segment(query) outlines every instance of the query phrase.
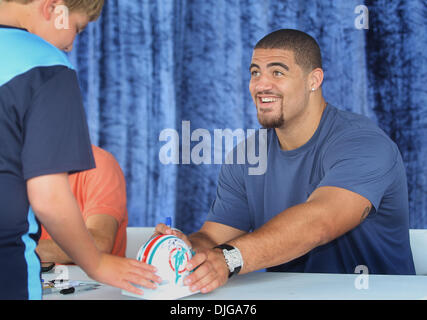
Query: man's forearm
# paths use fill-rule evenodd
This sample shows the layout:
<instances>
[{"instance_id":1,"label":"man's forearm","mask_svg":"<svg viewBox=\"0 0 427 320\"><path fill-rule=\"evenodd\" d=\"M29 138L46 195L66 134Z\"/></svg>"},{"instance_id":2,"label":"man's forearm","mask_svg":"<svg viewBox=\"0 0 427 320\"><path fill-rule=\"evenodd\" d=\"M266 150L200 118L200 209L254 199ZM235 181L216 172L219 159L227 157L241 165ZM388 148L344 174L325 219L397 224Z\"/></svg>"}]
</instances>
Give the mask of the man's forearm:
<instances>
[{"instance_id":1,"label":"man's forearm","mask_svg":"<svg viewBox=\"0 0 427 320\"><path fill-rule=\"evenodd\" d=\"M61 264L68 264L73 263L72 259L56 244L54 240L50 239L40 240L36 250L42 262L53 262Z\"/></svg>"},{"instance_id":2,"label":"man's forearm","mask_svg":"<svg viewBox=\"0 0 427 320\"><path fill-rule=\"evenodd\" d=\"M36 250L42 262L53 262L61 264L69 264L74 263L72 259L62 250L54 240L50 239L40 240ZM89 230L90 234L91 234L97 248L102 252L107 253L111 253L112 248L112 244L105 237L99 236L96 233Z\"/></svg>"},{"instance_id":3,"label":"man's forearm","mask_svg":"<svg viewBox=\"0 0 427 320\"><path fill-rule=\"evenodd\" d=\"M196 251L206 249L210 249L218 245L215 241L211 239L208 235L204 233L199 231L192 234L188 237L191 243L194 250Z\"/></svg>"},{"instance_id":4,"label":"man's forearm","mask_svg":"<svg viewBox=\"0 0 427 320\"><path fill-rule=\"evenodd\" d=\"M303 255L319 245L323 243L323 231L315 213L313 216L305 214L313 209L310 204L304 203L288 209L273 218L260 228L251 233L245 234L226 243L239 248L243 257L244 264L240 273L246 273L265 268L285 263ZM304 219L299 219L301 218L305 212Z\"/></svg>"},{"instance_id":5,"label":"man's forearm","mask_svg":"<svg viewBox=\"0 0 427 320\"><path fill-rule=\"evenodd\" d=\"M280 213L252 233L236 238L228 242L240 249L245 264L240 272L244 273L285 263L302 256L314 248L327 243L341 236L359 225L371 210L372 206L369 200L358 194L338 187L320 187L314 191L306 202L292 207Z\"/></svg>"}]
</instances>

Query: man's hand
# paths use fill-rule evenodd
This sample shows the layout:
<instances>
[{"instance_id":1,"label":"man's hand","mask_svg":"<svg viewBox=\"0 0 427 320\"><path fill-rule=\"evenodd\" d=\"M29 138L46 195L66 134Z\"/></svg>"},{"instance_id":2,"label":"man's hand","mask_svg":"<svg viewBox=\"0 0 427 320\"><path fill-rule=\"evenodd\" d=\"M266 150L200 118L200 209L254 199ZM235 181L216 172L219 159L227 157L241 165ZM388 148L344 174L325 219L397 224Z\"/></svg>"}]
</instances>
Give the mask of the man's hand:
<instances>
[{"instance_id":1,"label":"man's hand","mask_svg":"<svg viewBox=\"0 0 427 320\"><path fill-rule=\"evenodd\" d=\"M198 249L193 257L187 264L187 271L195 271L184 279L184 285L190 286L190 290L194 292L200 290L200 292L205 293L209 292L223 285L227 282L229 271L228 267L225 262L223 254L220 249ZM162 234L173 235L181 239L191 248L192 244L187 236L177 229L171 228L162 223L161 223L156 226L154 236Z\"/></svg>"},{"instance_id":2,"label":"man's hand","mask_svg":"<svg viewBox=\"0 0 427 320\"><path fill-rule=\"evenodd\" d=\"M178 237L187 243L196 253L187 265L187 269L194 272L187 276L184 281L184 284L190 286L190 290L194 292L199 290L203 293L208 293L225 284L228 280L229 270L221 249L212 249L217 245L246 234L246 232L235 228L218 223L207 221L198 232L192 234L188 237L178 230L169 227L161 223L156 226L154 235L165 234L171 234Z\"/></svg>"},{"instance_id":3,"label":"man's hand","mask_svg":"<svg viewBox=\"0 0 427 320\"><path fill-rule=\"evenodd\" d=\"M199 290L203 293L208 293L225 284L228 280L229 270L223 255L222 250L217 248L218 249L210 249L197 252L195 256L191 259L187 265L187 270L191 271L194 270L194 272L187 276L184 281L184 285L190 286L190 290L194 292Z\"/></svg>"},{"instance_id":4,"label":"man's hand","mask_svg":"<svg viewBox=\"0 0 427 320\"><path fill-rule=\"evenodd\" d=\"M155 231L152 237L164 234L167 235L173 235L179 238L184 241L187 245L188 247L192 248L192 244L187 236L179 230L174 228L169 227L163 223L159 223L155 228Z\"/></svg>"}]
</instances>

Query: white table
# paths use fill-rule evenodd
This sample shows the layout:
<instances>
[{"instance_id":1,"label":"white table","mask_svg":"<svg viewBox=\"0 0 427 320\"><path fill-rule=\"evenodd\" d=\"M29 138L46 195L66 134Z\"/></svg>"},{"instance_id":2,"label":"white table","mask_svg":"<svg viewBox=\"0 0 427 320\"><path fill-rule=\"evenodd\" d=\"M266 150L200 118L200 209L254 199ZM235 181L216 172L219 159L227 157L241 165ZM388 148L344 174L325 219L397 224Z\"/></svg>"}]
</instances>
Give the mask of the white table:
<instances>
[{"instance_id":1,"label":"white table","mask_svg":"<svg viewBox=\"0 0 427 320\"><path fill-rule=\"evenodd\" d=\"M360 288L360 274L321 274L299 273L278 273L254 272L246 275L239 275L231 280L225 285L208 294L197 294L184 298L184 300L306 300L410 300L427 299L427 276L405 276L371 275L363 280L364 285L368 284L368 289ZM136 300L131 297L122 295L120 289L105 285L102 285L99 289L66 295L55 293L44 296L43 300ZM56 266L56 272L66 272L62 274L56 273L43 274L43 279L50 280L62 277L68 273L68 279L73 280L90 281L89 277L77 266Z\"/></svg>"}]
</instances>

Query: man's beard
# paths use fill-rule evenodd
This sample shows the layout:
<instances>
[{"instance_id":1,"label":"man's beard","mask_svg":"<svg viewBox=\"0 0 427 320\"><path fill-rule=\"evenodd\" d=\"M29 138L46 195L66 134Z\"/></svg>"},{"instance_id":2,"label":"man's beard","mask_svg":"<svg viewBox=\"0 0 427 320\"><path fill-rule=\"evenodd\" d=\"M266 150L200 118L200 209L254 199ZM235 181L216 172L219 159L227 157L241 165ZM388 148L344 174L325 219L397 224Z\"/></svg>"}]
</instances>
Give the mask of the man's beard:
<instances>
[{"instance_id":1,"label":"man's beard","mask_svg":"<svg viewBox=\"0 0 427 320\"><path fill-rule=\"evenodd\" d=\"M262 116L260 111L257 112L257 117L259 122L263 127L267 129L278 128L282 128L285 124L285 120L282 108L280 110L280 114L274 117L268 117Z\"/></svg>"}]
</instances>

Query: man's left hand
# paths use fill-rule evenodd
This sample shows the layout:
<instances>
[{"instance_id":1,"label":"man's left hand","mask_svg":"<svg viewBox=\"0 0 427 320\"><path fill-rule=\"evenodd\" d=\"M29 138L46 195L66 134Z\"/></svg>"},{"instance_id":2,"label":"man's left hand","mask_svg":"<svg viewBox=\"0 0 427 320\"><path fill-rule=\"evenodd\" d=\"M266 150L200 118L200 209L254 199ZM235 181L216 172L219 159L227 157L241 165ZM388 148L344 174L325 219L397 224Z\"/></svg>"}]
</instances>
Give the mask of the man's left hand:
<instances>
[{"instance_id":1,"label":"man's left hand","mask_svg":"<svg viewBox=\"0 0 427 320\"><path fill-rule=\"evenodd\" d=\"M194 272L187 276L184 281L185 285L189 286L192 292L199 291L203 293L208 293L225 284L228 280L229 270L225 260L221 249L210 249L197 252L187 265L187 269L190 271L194 270Z\"/></svg>"}]
</instances>

